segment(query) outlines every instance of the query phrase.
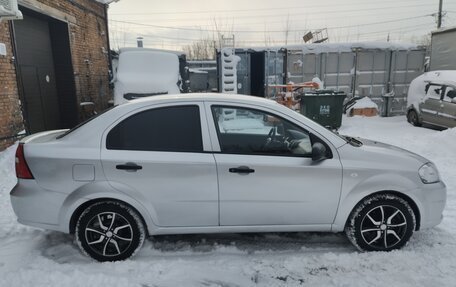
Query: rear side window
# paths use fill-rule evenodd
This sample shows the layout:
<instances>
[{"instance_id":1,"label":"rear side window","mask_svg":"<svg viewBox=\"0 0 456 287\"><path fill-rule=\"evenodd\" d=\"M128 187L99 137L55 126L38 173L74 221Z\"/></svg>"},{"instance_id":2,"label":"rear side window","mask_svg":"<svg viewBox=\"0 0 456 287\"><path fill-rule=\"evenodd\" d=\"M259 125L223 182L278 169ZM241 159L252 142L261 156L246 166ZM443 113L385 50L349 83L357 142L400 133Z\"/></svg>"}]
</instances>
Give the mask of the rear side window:
<instances>
[{"instance_id":1,"label":"rear side window","mask_svg":"<svg viewBox=\"0 0 456 287\"><path fill-rule=\"evenodd\" d=\"M116 150L162 151L175 152L202 152L203 148L199 106L176 106L174 107L158 108L140 112L126 119L120 123L110 131L107 137L106 144L107 149Z\"/></svg>"}]
</instances>

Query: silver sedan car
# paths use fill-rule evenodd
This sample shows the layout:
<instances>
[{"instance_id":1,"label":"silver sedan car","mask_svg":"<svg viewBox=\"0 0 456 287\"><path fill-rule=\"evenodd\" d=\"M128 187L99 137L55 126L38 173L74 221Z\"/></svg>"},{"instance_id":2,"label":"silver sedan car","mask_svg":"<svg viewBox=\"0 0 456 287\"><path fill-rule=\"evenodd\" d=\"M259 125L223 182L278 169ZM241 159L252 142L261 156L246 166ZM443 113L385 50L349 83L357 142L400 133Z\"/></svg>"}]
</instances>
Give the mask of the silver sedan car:
<instances>
[{"instance_id":1,"label":"silver sedan car","mask_svg":"<svg viewBox=\"0 0 456 287\"><path fill-rule=\"evenodd\" d=\"M16 152L16 169L18 183L11 193L11 201L19 223L74 234L81 251L99 261L116 261L131 257L140 249L146 236L168 234L250 232L344 232L360 251L387 251L403 247L415 231L440 224L446 200L446 188L432 162L418 155L386 144L337 135L303 116L272 101L249 96L210 94L188 94L177 96L159 96L138 100L116 107L73 129L43 132L29 136L21 141Z\"/></svg>"}]
</instances>

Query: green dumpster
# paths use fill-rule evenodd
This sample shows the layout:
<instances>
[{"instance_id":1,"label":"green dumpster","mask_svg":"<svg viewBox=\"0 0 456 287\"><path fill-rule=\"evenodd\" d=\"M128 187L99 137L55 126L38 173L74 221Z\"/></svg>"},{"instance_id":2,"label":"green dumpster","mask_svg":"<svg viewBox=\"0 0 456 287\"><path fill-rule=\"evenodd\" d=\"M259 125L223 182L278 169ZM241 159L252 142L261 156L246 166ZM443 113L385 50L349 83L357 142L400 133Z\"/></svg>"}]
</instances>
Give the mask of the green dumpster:
<instances>
[{"instance_id":1,"label":"green dumpster","mask_svg":"<svg viewBox=\"0 0 456 287\"><path fill-rule=\"evenodd\" d=\"M300 96L300 113L325 127L332 129L337 129L342 125L343 102L347 95L343 92L337 92L330 90L323 90L319 91L302 93Z\"/></svg>"}]
</instances>

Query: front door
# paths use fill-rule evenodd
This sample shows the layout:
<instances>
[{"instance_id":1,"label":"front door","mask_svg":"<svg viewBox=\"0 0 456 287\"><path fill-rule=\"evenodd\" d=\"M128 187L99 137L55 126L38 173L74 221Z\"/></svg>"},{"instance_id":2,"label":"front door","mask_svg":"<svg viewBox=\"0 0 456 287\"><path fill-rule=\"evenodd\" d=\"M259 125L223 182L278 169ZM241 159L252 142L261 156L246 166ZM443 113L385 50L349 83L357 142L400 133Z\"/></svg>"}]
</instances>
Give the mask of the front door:
<instances>
[{"instance_id":1,"label":"front door","mask_svg":"<svg viewBox=\"0 0 456 287\"><path fill-rule=\"evenodd\" d=\"M450 128L455 127L456 127L456 91L455 87L447 86L446 87L442 103L443 105L440 115L441 120L443 125Z\"/></svg>"},{"instance_id":2,"label":"front door","mask_svg":"<svg viewBox=\"0 0 456 287\"><path fill-rule=\"evenodd\" d=\"M149 211L156 225L165 227L218 226L218 190L215 160L212 154L207 152L210 148L207 132L207 123L204 114L200 112L202 104L196 103L184 105L149 108L124 116L117 124L104 135L101 157L104 171L109 182L114 188L131 196L140 201Z\"/></svg>"},{"instance_id":3,"label":"front door","mask_svg":"<svg viewBox=\"0 0 456 287\"><path fill-rule=\"evenodd\" d=\"M443 107L442 100L441 100L443 88L441 85L433 84L428 84L426 88L426 95L423 102L419 104L421 114L423 121L435 124L439 124L439 113Z\"/></svg>"},{"instance_id":4,"label":"front door","mask_svg":"<svg viewBox=\"0 0 456 287\"><path fill-rule=\"evenodd\" d=\"M342 170L338 155L332 152L330 146L315 135L289 120L279 117L268 111L232 106L207 105L207 110L211 110L214 120L213 133L217 136L211 140L219 143L220 152L215 154L219 179L220 207L220 226L275 225L323 225L332 223L337 210L341 188ZM311 160L312 146L314 142L322 142L328 149L328 159L317 163ZM234 110L236 116L228 118L224 117L224 109Z\"/></svg>"}]
</instances>

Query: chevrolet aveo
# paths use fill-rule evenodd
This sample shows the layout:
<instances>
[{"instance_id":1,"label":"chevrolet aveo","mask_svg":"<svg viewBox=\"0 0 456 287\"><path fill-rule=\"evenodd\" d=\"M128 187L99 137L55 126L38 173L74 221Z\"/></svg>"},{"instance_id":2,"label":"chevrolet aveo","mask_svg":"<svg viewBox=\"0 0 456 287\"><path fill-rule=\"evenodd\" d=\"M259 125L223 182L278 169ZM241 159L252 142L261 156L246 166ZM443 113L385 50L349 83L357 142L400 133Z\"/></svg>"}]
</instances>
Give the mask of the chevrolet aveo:
<instances>
[{"instance_id":1,"label":"chevrolet aveo","mask_svg":"<svg viewBox=\"0 0 456 287\"><path fill-rule=\"evenodd\" d=\"M74 234L78 245L84 253L99 261L114 261L129 258L139 250L147 235L196 233L310 231L345 232L349 239L360 251L387 251L403 247L415 231L440 224L446 200L446 188L432 162L416 154L378 142L339 136L301 115L272 101L249 96L207 94L203 95L159 96L134 101L114 108L71 130L48 131L32 135L22 140L16 152L16 169L18 183L11 192L11 201L19 223Z\"/></svg>"}]
</instances>

